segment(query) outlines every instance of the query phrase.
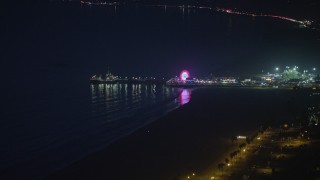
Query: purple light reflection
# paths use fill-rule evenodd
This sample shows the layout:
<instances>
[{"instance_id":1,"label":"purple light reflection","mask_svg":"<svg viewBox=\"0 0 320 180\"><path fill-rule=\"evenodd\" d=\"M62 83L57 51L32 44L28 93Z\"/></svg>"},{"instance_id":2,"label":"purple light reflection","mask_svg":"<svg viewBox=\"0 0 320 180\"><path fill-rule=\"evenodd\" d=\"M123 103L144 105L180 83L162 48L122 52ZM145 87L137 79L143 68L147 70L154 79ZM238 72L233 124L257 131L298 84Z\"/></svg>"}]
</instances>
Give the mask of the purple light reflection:
<instances>
[{"instance_id":1,"label":"purple light reflection","mask_svg":"<svg viewBox=\"0 0 320 180\"><path fill-rule=\"evenodd\" d=\"M190 101L191 97L191 89L183 89L183 90L180 95L179 98L180 104L181 106L188 103Z\"/></svg>"}]
</instances>

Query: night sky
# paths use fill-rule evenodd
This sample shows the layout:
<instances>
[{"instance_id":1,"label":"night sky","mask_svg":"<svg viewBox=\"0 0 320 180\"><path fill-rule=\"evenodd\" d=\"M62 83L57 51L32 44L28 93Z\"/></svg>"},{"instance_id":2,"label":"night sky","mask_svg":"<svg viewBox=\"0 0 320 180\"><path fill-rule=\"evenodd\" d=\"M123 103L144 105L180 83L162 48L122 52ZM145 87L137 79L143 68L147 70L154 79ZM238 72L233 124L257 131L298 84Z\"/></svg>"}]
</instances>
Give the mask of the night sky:
<instances>
[{"instance_id":1,"label":"night sky","mask_svg":"<svg viewBox=\"0 0 320 180\"><path fill-rule=\"evenodd\" d=\"M37 76L46 76L49 70L61 71L71 69L70 74L81 73L83 77L98 73L104 73L109 65L114 73L124 76L143 76L170 77L176 75L182 69L189 69L195 76L205 76L211 73L219 75L247 75L251 73L259 72L263 69L272 70L273 66L297 65L309 68L316 66L319 59L319 33L306 29L299 29L295 24L279 20L258 18L254 19L243 16L238 17L216 13L205 10L185 10L184 16L180 9L171 8L165 13L162 8L131 7L118 7L115 14L114 7L82 7L77 4L31 3L19 5L15 5L3 13L3 25L2 41L4 45L2 62L11 77L17 74L33 74Z\"/></svg>"}]
</instances>

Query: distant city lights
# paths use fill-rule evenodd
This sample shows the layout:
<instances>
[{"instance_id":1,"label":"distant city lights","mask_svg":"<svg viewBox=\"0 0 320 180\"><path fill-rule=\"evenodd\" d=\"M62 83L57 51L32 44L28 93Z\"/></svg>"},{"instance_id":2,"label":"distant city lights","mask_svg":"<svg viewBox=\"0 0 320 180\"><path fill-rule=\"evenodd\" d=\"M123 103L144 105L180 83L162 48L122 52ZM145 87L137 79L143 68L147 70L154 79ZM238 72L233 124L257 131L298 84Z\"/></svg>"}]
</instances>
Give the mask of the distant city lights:
<instances>
[{"instance_id":1,"label":"distant city lights","mask_svg":"<svg viewBox=\"0 0 320 180\"><path fill-rule=\"evenodd\" d=\"M218 11L230 14L245 15L255 17L269 17L273 18L280 19L297 23L304 27L310 27L310 25L314 22L307 20L302 21L287 17L274 15L266 14L256 14L248 12L242 12L229 9L227 9L217 8L217 12Z\"/></svg>"},{"instance_id":2,"label":"distant city lights","mask_svg":"<svg viewBox=\"0 0 320 180\"><path fill-rule=\"evenodd\" d=\"M248 12L235 10L229 9L225 9L216 7L216 8L208 6L201 6L181 5L168 5L164 4L166 5L151 5L149 6L160 7L164 7L164 8L166 12L167 7L176 8L182 9L182 13L184 13L184 9L206 9L213 10L219 12L231 14L242 15L250 16L255 17L269 17L271 18L284 20L299 24L300 27L309 28L320 31L320 29L313 26L314 22L310 20L299 20L287 17L276 15L257 13ZM83 1L80 1L81 4L90 6L93 5L113 6L117 7L121 3L117 2L111 2L107 3L107 2L87 1L81 0Z\"/></svg>"}]
</instances>

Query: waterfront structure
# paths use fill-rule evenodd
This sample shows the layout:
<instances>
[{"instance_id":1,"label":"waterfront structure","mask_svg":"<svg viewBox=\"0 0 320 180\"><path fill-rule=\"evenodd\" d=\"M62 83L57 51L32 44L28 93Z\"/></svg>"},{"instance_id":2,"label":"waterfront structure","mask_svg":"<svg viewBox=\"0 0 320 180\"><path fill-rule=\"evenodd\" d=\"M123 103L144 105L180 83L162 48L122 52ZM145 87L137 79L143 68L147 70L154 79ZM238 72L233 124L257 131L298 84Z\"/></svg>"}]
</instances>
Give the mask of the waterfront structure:
<instances>
[{"instance_id":1,"label":"waterfront structure","mask_svg":"<svg viewBox=\"0 0 320 180\"><path fill-rule=\"evenodd\" d=\"M89 80L93 84L103 84L124 83L145 84L143 83L154 84L165 84L168 86L188 87L199 86L203 86L244 87L260 87L283 88L291 88L295 89L304 88L320 89L320 77L316 75L316 67L309 71L304 69L303 72L299 72L299 67L295 66L291 68L287 65L283 72L280 72L280 68L278 67L274 69L275 73L270 73L254 75L248 78L244 78L242 79L234 77L216 77L211 74L209 77L201 79L202 78L195 78L191 76L188 70L182 70L179 75L166 81L165 77L157 79L153 77L148 78L148 77L129 77L122 78L118 76L114 75L109 71L104 75L95 75Z\"/></svg>"},{"instance_id":2,"label":"waterfront structure","mask_svg":"<svg viewBox=\"0 0 320 180\"><path fill-rule=\"evenodd\" d=\"M165 79L164 78L160 79L158 79L154 77L144 77L146 78L140 77L125 77L123 78L116 75L113 75L108 69L108 72L104 75L95 75L91 77L90 82L92 84L116 84L114 83L125 84L129 83L132 84L163 84L165 83Z\"/></svg>"},{"instance_id":3,"label":"waterfront structure","mask_svg":"<svg viewBox=\"0 0 320 180\"><path fill-rule=\"evenodd\" d=\"M96 84L105 83L110 84L119 82L120 78L119 77L112 74L109 70L109 67L108 70L107 74L103 75L96 75L92 76L92 78L90 80L91 83Z\"/></svg>"},{"instance_id":4,"label":"waterfront structure","mask_svg":"<svg viewBox=\"0 0 320 180\"><path fill-rule=\"evenodd\" d=\"M207 79L202 79L192 78L190 77L190 73L186 70L181 71L181 72L179 77L175 76L177 77L172 78L166 82L166 85L171 86L187 86L185 87L194 86L230 86L239 85L239 80L238 82L237 78L231 77L223 77Z\"/></svg>"},{"instance_id":5,"label":"waterfront structure","mask_svg":"<svg viewBox=\"0 0 320 180\"><path fill-rule=\"evenodd\" d=\"M166 83L166 85L173 86L196 86L200 84L194 79L191 79L189 71L185 70L184 70L182 71L181 72L179 77L177 77L177 76L168 80Z\"/></svg>"}]
</instances>

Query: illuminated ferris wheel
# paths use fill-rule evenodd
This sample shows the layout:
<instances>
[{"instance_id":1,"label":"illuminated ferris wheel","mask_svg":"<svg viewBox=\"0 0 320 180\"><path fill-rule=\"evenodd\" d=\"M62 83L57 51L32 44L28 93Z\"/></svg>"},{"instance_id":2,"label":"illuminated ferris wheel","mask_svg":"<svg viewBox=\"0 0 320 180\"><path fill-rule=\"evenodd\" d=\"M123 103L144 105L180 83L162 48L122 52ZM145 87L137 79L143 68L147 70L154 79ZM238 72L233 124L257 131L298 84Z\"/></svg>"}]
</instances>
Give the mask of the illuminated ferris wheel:
<instances>
[{"instance_id":1,"label":"illuminated ferris wheel","mask_svg":"<svg viewBox=\"0 0 320 180\"><path fill-rule=\"evenodd\" d=\"M180 74L180 80L184 81L188 80L186 79L190 77L190 76L189 72L187 70L183 70Z\"/></svg>"}]
</instances>

